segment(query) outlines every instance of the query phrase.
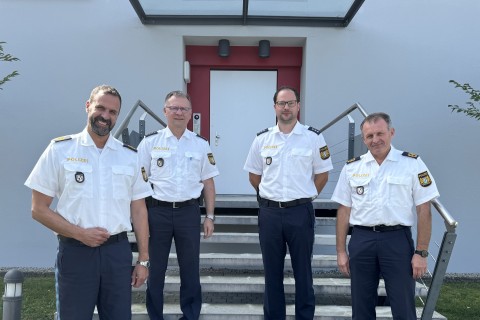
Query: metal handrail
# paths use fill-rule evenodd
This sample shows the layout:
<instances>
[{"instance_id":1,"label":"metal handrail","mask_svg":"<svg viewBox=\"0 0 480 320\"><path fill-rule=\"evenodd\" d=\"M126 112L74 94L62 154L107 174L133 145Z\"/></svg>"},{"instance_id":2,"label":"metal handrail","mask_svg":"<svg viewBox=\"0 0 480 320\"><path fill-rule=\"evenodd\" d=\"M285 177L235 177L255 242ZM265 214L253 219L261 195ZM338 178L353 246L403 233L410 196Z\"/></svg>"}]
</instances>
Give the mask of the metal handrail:
<instances>
[{"instance_id":1,"label":"metal handrail","mask_svg":"<svg viewBox=\"0 0 480 320\"><path fill-rule=\"evenodd\" d=\"M322 132L330 127L337 122L342 119L356 109L358 109L361 114L365 117L369 116L368 115L361 105L358 102L356 103L343 112L333 120L319 130L321 132Z\"/></svg>"},{"instance_id":2,"label":"metal handrail","mask_svg":"<svg viewBox=\"0 0 480 320\"><path fill-rule=\"evenodd\" d=\"M118 139L128 125L130 121L131 118L139 106L153 118L162 125L167 128L167 124L160 118L149 108L140 100L139 99L129 112L118 128L114 135L114 137Z\"/></svg>"},{"instance_id":3,"label":"metal handrail","mask_svg":"<svg viewBox=\"0 0 480 320\"><path fill-rule=\"evenodd\" d=\"M458 222L453 218L445 207L441 203L438 199L432 199L431 203L443 219L445 224L446 230L443 237L438 255L436 259L432 257L435 262L434 270L422 313L421 320L425 320L432 319L435 307L439 297L440 291L446 271L453 249L457 235L455 233ZM349 114L357 109L365 117L369 116L367 113L359 103L355 103L326 125L320 129L321 133L348 115L350 126L352 125L352 120ZM352 147L350 143L348 147L349 156L353 151L349 149Z\"/></svg>"}]
</instances>

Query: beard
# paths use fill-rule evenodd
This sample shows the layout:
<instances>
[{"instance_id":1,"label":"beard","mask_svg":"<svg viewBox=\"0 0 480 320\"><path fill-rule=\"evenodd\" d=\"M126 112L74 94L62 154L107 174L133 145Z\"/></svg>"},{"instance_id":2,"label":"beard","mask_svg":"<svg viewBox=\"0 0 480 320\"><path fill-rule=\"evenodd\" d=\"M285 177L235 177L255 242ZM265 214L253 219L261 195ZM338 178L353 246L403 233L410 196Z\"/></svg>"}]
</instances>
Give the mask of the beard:
<instances>
[{"instance_id":1,"label":"beard","mask_svg":"<svg viewBox=\"0 0 480 320\"><path fill-rule=\"evenodd\" d=\"M99 116L95 118L91 117L90 120L91 127L93 132L99 136L105 136L109 134L113 128L113 126L111 120L107 120L100 116ZM108 125L105 127L98 124L99 120L100 121L104 122Z\"/></svg>"}]
</instances>

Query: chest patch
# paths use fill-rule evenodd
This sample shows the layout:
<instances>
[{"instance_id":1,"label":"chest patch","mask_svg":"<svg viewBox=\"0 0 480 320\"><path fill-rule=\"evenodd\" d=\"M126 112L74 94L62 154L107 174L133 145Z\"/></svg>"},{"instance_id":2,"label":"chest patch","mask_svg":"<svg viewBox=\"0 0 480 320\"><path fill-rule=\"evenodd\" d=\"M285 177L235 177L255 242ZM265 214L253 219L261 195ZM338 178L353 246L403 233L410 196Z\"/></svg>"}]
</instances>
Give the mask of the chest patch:
<instances>
[{"instance_id":1,"label":"chest patch","mask_svg":"<svg viewBox=\"0 0 480 320\"><path fill-rule=\"evenodd\" d=\"M157 158L157 166L159 167L163 167L164 163L164 159L163 158L159 158L158 160Z\"/></svg>"},{"instance_id":2,"label":"chest patch","mask_svg":"<svg viewBox=\"0 0 480 320\"><path fill-rule=\"evenodd\" d=\"M85 177L83 173L81 172L76 172L75 175L75 181L78 183L83 183L85 179Z\"/></svg>"},{"instance_id":3,"label":"chest patch","mask_svg":"<svg viewBox=\"0 0 480 320\"><path fill-rule=\"evenodd\" d=\"M356 193L359 195L363 195L364 193L364 187L362 186L358 186L356 189Z\"/></svg>"}]
</instances>

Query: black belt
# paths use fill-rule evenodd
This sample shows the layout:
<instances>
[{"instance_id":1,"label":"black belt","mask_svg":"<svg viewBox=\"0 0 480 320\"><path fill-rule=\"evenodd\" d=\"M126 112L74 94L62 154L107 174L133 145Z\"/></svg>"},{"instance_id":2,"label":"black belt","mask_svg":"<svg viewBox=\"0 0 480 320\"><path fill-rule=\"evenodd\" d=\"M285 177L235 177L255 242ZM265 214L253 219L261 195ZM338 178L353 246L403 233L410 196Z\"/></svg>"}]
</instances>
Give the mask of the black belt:
<instances>
[{"instance_id":1,"label":"black belt","mask_svg":"<svg viewBox=\"0 0 480 320\"><path fill-rule=\"evenodd\" d=\"M103 246L119 242L123 240L128 239L128 236L126 231L122 232L114 235L112 235L100 246ZM79 245L86 245L83 243L73 238L66 237L62 235L57 235L58 238L60 242L62 242Z\"/></svg>"},{"instance_id":2,"label":"black belt","mask_svg":"<svg viewBox=\"0 0 480 320\"><path fill-rule=\"evenodd\" d=\"M260 197L258 197L259 206L262 207L268 207L285 208L292 207L307 203L312 202L312 198L303 198L285 202L274 201Z\"/></svg>"},{"instance_id":3,"label":"black belt","mask_svg":"<svg viewBox=\"0 0 480 320\"><path fill-rule=\"evenodd\" d=\"M409 228L409 226L400 225L396 225L390 226L385 225L367 226L355 225L354 228L359 228L361 229L368 230L376 232L382 232L393 231L402 229L407 228Z\"/></svg>"},{"instance_id":4,"label":"black belt","mask_svg":"<svg viewBox=\"0 0 480 320\"><path fill-rule=\"evenodd\" d=\"M180 202L170 202L158 200L154 198L152 198L147 200L147 207L151 208L159 206L164 207L176 208L180 208L193 205L197 205L199 204L198 199L192 199Z\"/></svg>"}]
</instances>

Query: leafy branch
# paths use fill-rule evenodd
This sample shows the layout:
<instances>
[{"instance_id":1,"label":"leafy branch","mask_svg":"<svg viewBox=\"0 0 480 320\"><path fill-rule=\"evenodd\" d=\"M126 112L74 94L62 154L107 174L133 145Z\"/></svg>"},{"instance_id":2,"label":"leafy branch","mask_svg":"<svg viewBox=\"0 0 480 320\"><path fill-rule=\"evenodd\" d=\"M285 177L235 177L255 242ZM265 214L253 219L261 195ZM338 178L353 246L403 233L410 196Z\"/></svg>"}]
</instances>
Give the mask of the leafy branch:
<instances>
[{"instance_id":1,"label":"leafy branch","mask_svg":"<svg viewBox=\"0 0 480 320\"><path fill-rule=\"evenodd\" d=\"M19 61L19 59L15 57L10 54L5 54L4 51L2 44L5 44L5 42L0 42L0 61L8 62ZM9 81L14 77L20 74L16 70L6 76L2 79L0 81L0 90L3 90L3 88L1 88L2 85L8 81Z\"/></svg>"},{"instance_id":2,"label":"leafy branch","mask_svg":"<svg viewBox=\"0 0 480 320\"><path fill-rule=\"evenodd\" d=\"M451 79L449 82L455 84L455 88L459 88L470 96L470 101L466 102L467 107L461 107L457 105L448 105L448 107L452 109L452 112L463 113L470 117L480 121L480 109L474 104L480 102L480 90L473 89L468 83L461 84Z\"/></svg>"}]
</instances>

